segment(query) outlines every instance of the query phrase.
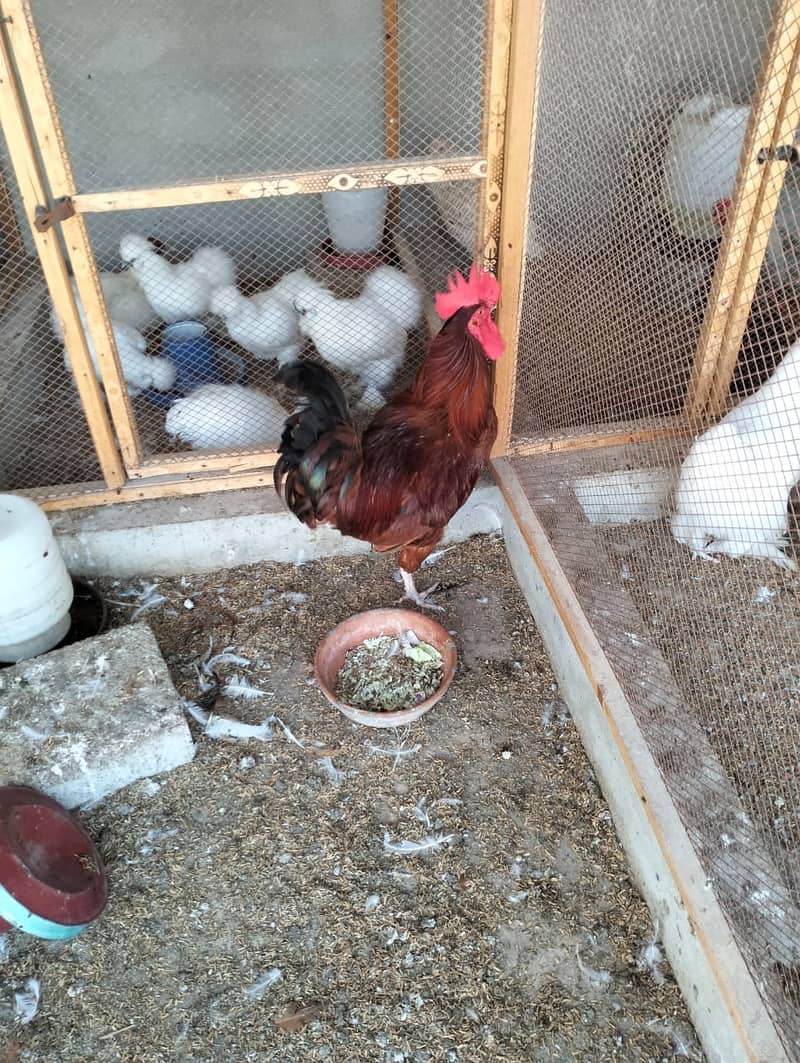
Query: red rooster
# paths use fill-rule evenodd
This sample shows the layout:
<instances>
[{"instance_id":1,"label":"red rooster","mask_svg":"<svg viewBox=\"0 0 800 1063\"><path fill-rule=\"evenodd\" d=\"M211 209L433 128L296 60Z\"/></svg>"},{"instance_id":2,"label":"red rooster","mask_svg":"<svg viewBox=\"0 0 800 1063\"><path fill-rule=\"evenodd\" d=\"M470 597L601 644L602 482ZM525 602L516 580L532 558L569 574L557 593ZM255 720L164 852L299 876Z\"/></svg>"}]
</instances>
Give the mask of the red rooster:
<instances>
[{"instance_id":1,"label":"red rooster","mask_svg":"<svg viewBox=\"0 0 800 1063\"><path fill-rule=\"evenodd\" d=\"M342 390L326 368L307 362L296 362L282 369L281 380L304 397L304 404L286 421L274 474L275 486L299 520L311 528L323 522L334 526L342 533L370 542L377 551L400 549L400 565L406 597L418 605L438 609L426 600L431 591L418 593L412 576L442 537L444 527L469 496L497 435L497 419L493 408L489 363L502 355L504 344L491 315L499 297L499 284L492 275L472 268L467 281L457 271L448 281L448 291L436 295L436 311L444 321L410 387L383 405L359 439Z\"/></svg>"}]
</instances>

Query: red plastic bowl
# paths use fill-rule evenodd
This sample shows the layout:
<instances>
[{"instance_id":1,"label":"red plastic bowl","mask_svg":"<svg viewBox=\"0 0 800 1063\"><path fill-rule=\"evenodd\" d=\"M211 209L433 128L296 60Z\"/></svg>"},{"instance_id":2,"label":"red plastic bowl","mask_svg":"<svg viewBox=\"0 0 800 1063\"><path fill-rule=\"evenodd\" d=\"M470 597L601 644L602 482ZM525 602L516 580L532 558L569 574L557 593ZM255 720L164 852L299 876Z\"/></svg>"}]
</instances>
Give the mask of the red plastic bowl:
<instances>
[{"instance_id":1,"label":"red plastic bowl","mask_svg":"<svg viewBox=\"0 0 800 1063\"><path fill-rule=\"evenodd\" d=\"M107 877L100 857L93 843L76 819L59 803L29 786L0 786L0 931L14 927L38 937L56 940L74 937L99 916L106 904L108 892Z\"/></svg>"}]
</instances>

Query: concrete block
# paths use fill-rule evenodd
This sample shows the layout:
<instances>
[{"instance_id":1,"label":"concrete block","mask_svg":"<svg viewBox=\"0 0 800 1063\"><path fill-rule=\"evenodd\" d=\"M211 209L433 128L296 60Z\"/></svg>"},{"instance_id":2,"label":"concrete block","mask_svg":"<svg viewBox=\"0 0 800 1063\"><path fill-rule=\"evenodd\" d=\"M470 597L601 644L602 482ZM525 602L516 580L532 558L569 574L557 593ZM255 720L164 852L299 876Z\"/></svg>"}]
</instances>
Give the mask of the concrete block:
<instances>
[{"instance_id":1,"label":"concrete block","mask_svg":"<svg viewBox=\"0 0 800 1063\"><path fill-rule=\"evenodd\" d=\"M635 522L659 520L668 513L671 493L676 480L676 470L662 467L651 467L635 469L624 469L576 479L573 484L573 490L590 524L624 524Z\"/></svg>"},{"instance_id":2,"label":"concrete block","mask_svg":"<svg viewBox=\"0 0 800 1063\"><path fill-rule=\"evenodd\" d=\"M17 783L33 785L70 808L93 803L136 780L163 772L193 760L194 747L181 704L151 630L146 624L134 624L0 670L0 784Z\"/></svg>"}]
</instances>

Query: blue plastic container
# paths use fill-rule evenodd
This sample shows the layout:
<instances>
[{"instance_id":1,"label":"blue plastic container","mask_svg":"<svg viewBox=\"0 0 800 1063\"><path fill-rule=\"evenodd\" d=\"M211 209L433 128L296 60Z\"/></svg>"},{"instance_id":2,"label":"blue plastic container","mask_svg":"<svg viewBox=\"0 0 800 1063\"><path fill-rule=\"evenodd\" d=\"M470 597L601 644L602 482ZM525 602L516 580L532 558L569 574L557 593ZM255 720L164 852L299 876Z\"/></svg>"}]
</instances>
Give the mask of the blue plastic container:
<instances>
[{"instance_id":1,"label":"blue plastic container","mask_svg":"<svg viewBox=\"0 0 800 1063\"><path fill-rule=\"evenodd\" d=\"M211 339L205 325L197 321L180 321L166 326L163 330L161 340L161 353L174 364L177 374L174 390L182 394L186 394L200 385L219 382L220 374Z\"/></svg>"}]
</instances>

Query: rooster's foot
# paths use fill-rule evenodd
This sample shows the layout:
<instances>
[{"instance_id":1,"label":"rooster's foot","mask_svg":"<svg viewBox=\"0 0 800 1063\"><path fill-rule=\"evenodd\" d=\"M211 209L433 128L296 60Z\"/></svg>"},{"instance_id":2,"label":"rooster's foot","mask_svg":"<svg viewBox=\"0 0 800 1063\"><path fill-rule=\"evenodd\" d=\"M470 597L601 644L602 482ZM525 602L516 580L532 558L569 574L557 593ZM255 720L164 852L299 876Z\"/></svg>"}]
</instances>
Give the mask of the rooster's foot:
<instances>
[{"instance_id":1,"label":"rooster's foot","mask_svg":"<svg viewBox=\"0 0 800 1063\"><path fill-rule=\"evenodd\" d=\"M433 585L425 591L418 591L415 585L413 574L408 572L401 568L400 570L404 588L404 596L398 601L400 602L408 600L420 608L428 609L436 611L443 611L442 607L428 600L429 598L439 586L438 582Z\"/></svg>"}]
</instances>

